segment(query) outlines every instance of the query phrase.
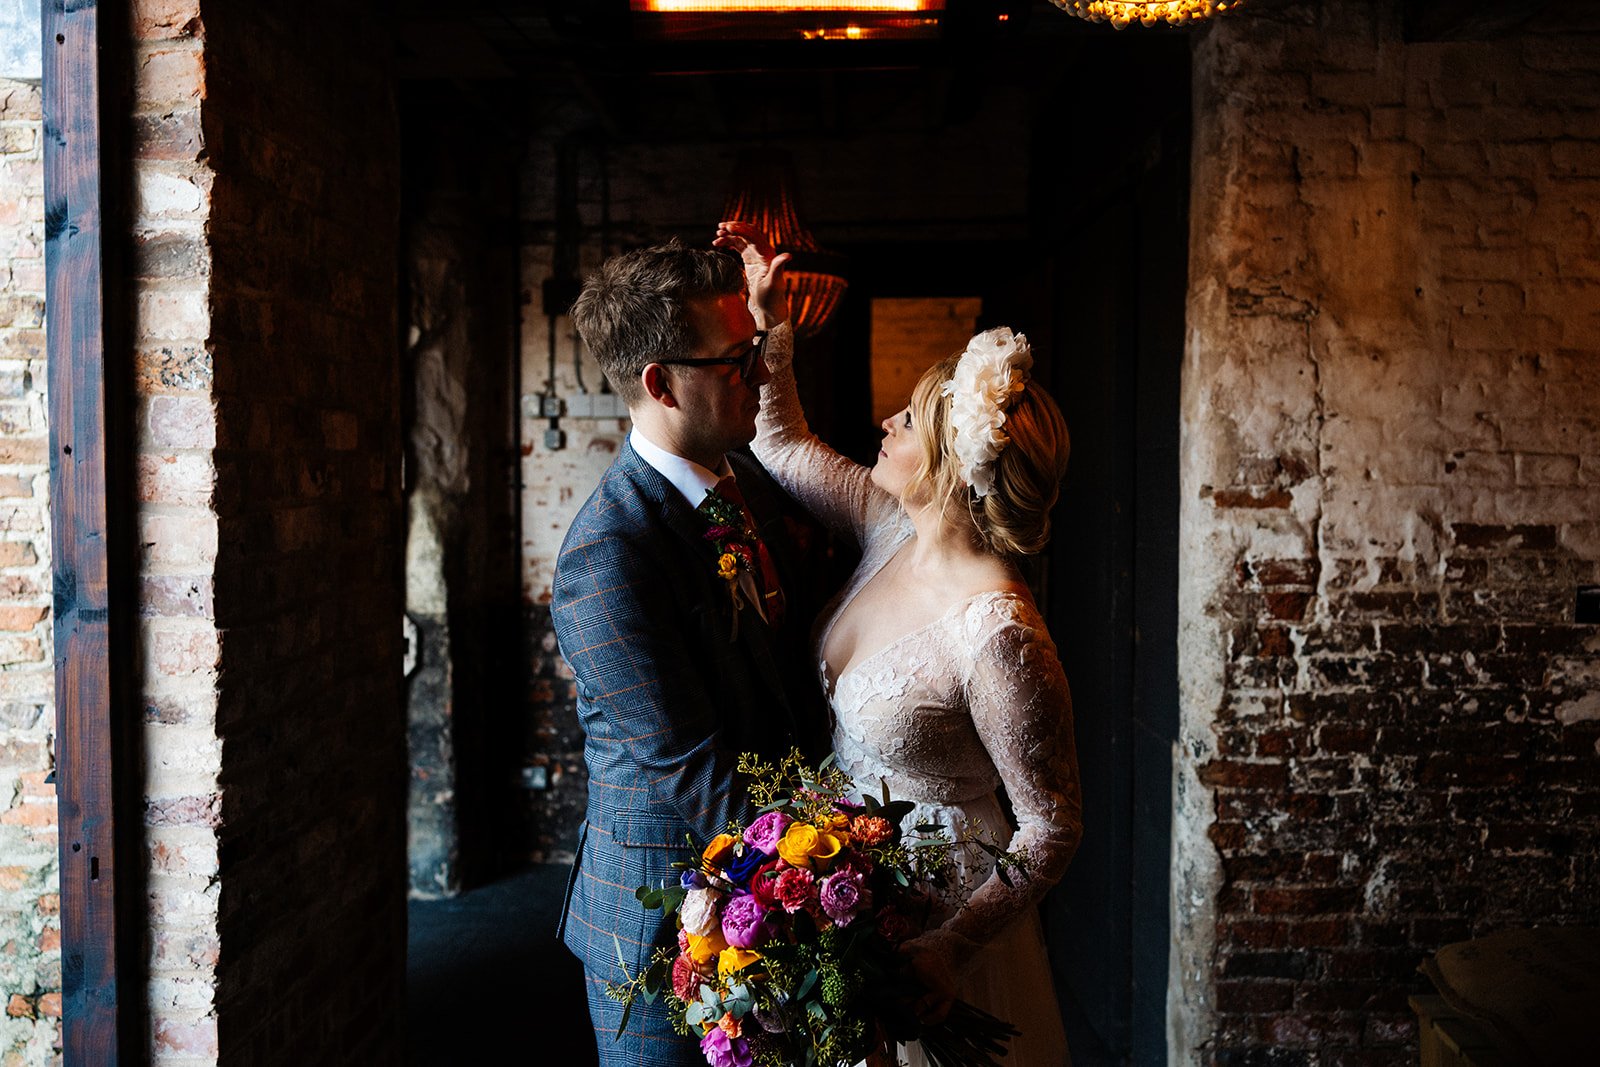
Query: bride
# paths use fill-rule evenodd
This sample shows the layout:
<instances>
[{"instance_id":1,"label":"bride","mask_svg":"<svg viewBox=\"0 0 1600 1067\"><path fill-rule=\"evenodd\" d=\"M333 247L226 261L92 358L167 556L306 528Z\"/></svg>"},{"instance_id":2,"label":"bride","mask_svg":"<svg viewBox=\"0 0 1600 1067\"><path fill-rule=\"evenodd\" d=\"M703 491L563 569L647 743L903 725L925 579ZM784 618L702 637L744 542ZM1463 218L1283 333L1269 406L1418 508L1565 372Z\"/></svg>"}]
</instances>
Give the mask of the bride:
<instances>
[{"instance_id":1,"label":"bride","mask_svg":"<svg viewBox=\"0 0 1600 1067\"><path fill-rule=\"evenodd\" d=\"M1067 428L1053 400L1027 376L1032 362L1026 339L1004 328L984 332L922 376L906 408L884 421L882 450L870 469L837 454L810 433L796 393L783 266L760 231L746 223L724 222L714 243L743 257L756 324L771 330L765 352L772 380L763 387L754 452L778 482L834 532L852 535L863 552L858 569L819 619L814 648L834 721L832 739L839 763L858 785L875 793L883 780L896 797L917 802L906 824L941 822L958 838L979 834L1029 856L1029 876L1005 883L986 854L968 855L962 881L947 896L944 922L906 944L914 970L931 992L918 1007L925 1020L939 1017L958 996L1017 1026L1007 1063L1038 1067L1069 1063L1036 906L1063 874L1081 837L1081 807L1068 686L1045 623L1012 560L1043 549L1068 454ZM1018 825L1014 837L995 794L1003 784ZM926 1062L915 1044L901 1051L912 1067Z\"/></svg>"}]
</instances>

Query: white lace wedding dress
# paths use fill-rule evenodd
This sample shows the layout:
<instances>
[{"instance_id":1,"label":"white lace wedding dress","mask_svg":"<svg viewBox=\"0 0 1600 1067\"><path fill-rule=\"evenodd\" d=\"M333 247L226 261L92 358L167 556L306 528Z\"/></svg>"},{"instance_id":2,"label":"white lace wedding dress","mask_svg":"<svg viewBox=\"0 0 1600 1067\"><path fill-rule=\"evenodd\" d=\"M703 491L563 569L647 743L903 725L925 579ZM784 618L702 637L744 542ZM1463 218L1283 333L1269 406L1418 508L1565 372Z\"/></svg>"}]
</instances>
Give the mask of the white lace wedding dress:
<instances>
[{"instance_id":1,"label":"white lace wedding dress","mask_svg":"<svg viewBox=\"0 0 1600 1067\"><path fill-rule=\"evenodd\" d=\"M816 631L819 669L834 717L833 744L840 764L862 789L877 792L883 780L896 798L917 802L903 826L938 821L960 838L981 829L991 841L1028 850L1032 875L1009 886L992 874L992 860L982 852L966 856L965 888L952 892L944 924L924 937L953 964L961 996L1021 1029L1005 1061L1018 1067L1055 1067L1069 1062L1036 906L1063 873L1081 837L1081 806L1067 682L1043 620L1029 598L1009 591L987 592L956 603L943 617L892 642L836 677L820 653L834 622L914 531L899 502L870 483L867 469L833 452L809 432L795 391L789 329L774 330L767 353L773 380L762 389L762 410L753 451L777 480L829 528L855 536L863 556L851 580L822 614ZM995 793L1003 783L1018 824L1013 837ZM916 1044L901 1050L911 1067L926 1063Z\"/></svg>"}]
</instances>

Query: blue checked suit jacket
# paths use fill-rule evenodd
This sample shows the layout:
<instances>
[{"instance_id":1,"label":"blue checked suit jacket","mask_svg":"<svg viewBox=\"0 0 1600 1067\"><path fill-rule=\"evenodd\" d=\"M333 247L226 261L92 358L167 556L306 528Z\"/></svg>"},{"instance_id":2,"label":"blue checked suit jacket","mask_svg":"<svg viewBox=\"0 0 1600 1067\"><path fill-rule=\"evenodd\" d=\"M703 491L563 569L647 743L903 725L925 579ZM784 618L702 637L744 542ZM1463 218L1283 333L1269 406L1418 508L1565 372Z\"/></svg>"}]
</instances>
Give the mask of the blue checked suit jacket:
<instances>
[{"instance_id":1,"label":"blue checked suit jacket","mask_svg":"<svg viewBox=\"0 0 1600 1067\"><path fill-rule=\"evenodd\" d=\"M678 879L670 864L693 858L687 838L702 846L732 818L750 815L732 770L742 750L778 757L797 745L814 759L827 748L822 700L806 644L815 607L783 519L777 491L755 460L738 452L728 455L743 494L778 569L788 608L782 628L770 630L748 606L742 613L733 641L733 611L725 582L717 576L715 548L703 537L707 522L626 443L575 519L560 550L553 584L552 617L562 653L574 672L589 776L589 797L560 930L564 942L583 961L589 982L621 980L617 942L633 974L645 966L655 945L673 943L674 925L658 911L646 912L634 896L637 886ZM641 1003L627 1029L640 1028Z\"/></svg>"}]
</instances>

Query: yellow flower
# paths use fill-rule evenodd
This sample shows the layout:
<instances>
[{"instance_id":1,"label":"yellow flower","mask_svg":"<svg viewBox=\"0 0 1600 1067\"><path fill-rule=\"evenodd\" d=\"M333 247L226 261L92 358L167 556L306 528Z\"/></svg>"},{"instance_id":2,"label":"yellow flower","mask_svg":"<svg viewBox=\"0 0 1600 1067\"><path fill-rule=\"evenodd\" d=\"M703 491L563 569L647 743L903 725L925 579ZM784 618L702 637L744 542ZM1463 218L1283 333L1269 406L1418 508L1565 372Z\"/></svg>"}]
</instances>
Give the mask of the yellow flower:
<instances>
[{"instance_id":1,"label":"yellow flower","mask_svg":"<svg viewBox=\"0 0 1600 1067\"><path fill-rule=\"evenodd\" d=\"M816 828L806 823L796 821L789 826L783 838L778 842L777 849L780 857L792 866L808 869L812 867L811 855L818 842L818 833Z\"/></svg>"},{"instance_id":2,"label":"yellow flower","mask_svg":"<svg viewBox=\"0 0 1600 1067\"><path fill-rule=\"evenodd\" d=\"M818 833L817 845L811 852L818 872L828 871L843 847L848 841L848 835L826 831Z\"/></svg>"},{"instance_id":3,"label":"yellow flower","mask_svg":"<svg viewBox=\"0 0 1600 1067\"><path fill-rule=\"evenodd\" d=\"M710 866L721 867L731 858L734 846L738 839L730 834L724 833L716 836L705 848L702 855L703 863Z\"/></svg>"},{"instance_id":4,"label":"yellow flower","mask_svg":"<svg viewBox=\"0 0 1600 1067\"><path fill-rule=\"evenodd\" d=\"M719 576L726 580L733 580L737 577L738 569L738 557L730 551L721 555L718 562L718 570Z\"/></svg>"},{"instance_id":5,"label":"yellow flower","mask_svg":"<svg viewBox=\"0 0 1600 1067\"><path fill-rule=\"evenodd\" d=\"M820 818L818 825L819 829L833 831L848 829L850 823L849 817L839 812L834 812Z\"/></svg>"},{"instance_id":6,"label":"yellow flower","mask_svg":"<svg viewBox=\"0 0 1600 1067\"><path fill-rule=\"evenodd\" d=\"M792 866L827 871L849 839L848 834L819 829L808 823L796 822L791 824L777 846L780 857Z\"/></svg>"},{"instance_id":7,"label":"yellow flower","mask_svg":"<svg viewBox=\"0 0 1600 1067\"><path fill-rule=\"evenodd\" d=\"M703 937L688 933L688 956L696 968L704 967L714 959L718 959L720 967L720 954L729 948L719 929Z\"/></svg>"},{"instance_id":8,"label":"yellow flower","mask_svg":"<svg viewBox=\"0 0 1600 1067\"><path fill-rule=\"evenodd\" d=\"M754 963L762 958L759 953L750 950L737 947L729 947L724 949L719 953L717 966L718 974L725 977L733 974Z\"/></svg>"}]
</instances>

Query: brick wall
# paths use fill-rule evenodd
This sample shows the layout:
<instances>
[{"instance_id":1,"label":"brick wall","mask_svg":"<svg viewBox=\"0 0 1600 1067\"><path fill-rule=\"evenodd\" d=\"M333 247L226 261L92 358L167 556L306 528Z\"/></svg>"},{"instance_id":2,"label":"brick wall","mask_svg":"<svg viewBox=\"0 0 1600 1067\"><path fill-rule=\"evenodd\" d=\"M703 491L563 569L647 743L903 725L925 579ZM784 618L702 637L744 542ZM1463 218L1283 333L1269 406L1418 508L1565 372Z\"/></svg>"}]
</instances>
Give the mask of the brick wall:
<instances>
[{"instance_id":1,"label":"brick wall","mask_svg":"<svg viewBox=\"0 0 1600 1067\"><path fill-rule=\"evenodd\" d=\"M6 1011L0 1018L0 1062L21 1066L53 1063L60 1033L61 979L56 810L53 786L44 783L53 766L54 707L49 596L48 472L43 313L44 286L41 97L39 85L0 79L0 945L0 996Z\"/></svg>"},{"instance_id":2,"label":"brick wall","mask_svg":"<svg viewBox=\"0 0 1600 1067\"><path fill-rule=\"evenodd\" d=\"M209 294L213 263L205 233L215 175L201 135L205 39L196 4L149 4L135 7L134 271L137 289L134 322L138 517L141 574L140 633L147 767L145 796L151 1061L160 1064L216 1063L218 1040L215 995L219 952L218 901L221 748L217 733L221 631L214 597L219 523L213 504L217 437Z\"/></svg>"},{"instance_id":3,"label":"brick wall","mask_svg":"<svg viewBox=\"0 0 1600 1067\"><path fill-rule=\"evenodd\" d=\"M221 751L218 1013L222 1061L229 1063L392 1063L401 1061L405 933L405 737L402 684L403 541L397 296L400 155L387 40L360 2L203 7L207 38L203 131L214 178L209 222L217 484L216 620L222 634L217 730Z\"/></svg>"},{"instance_id":4,"label":"brick wall","mask_svg":"<svg viewBox=\"0 0 1600 1067\"><path fill-rule=\"evenodd\" d=\"M386 45L350 3L253 9L164 0L136 6L136 350L149 865L151 1058L160 1064L398 1062L404 950L404 722L400 683L401 566L396 311L397 155Z\"/></svg>"},{"instance_id":5,"label":"brick wall","mask_svg":"<svg viewBox=\"0 0 1600 1067\"><path fill-rule=\"evenodd\" d=\"M1277 8L1273 18L1222 20L1197 43L1190 332L1183 391L1182 681L1184 726L1176 832L1172 1025L1176 1061L1234 1066L1415 1063L1415 1029L1405 1002L1418 962L1441 945L1509 926L1600 920L1600 630L1571 624L1575 585L1600 581L1600 279L1594 206L1600 190L1600 36L1551 14L1511 36L1484 42L1403 44L1393 6L1335 2Z\"/></svg>"}]
</instances>

